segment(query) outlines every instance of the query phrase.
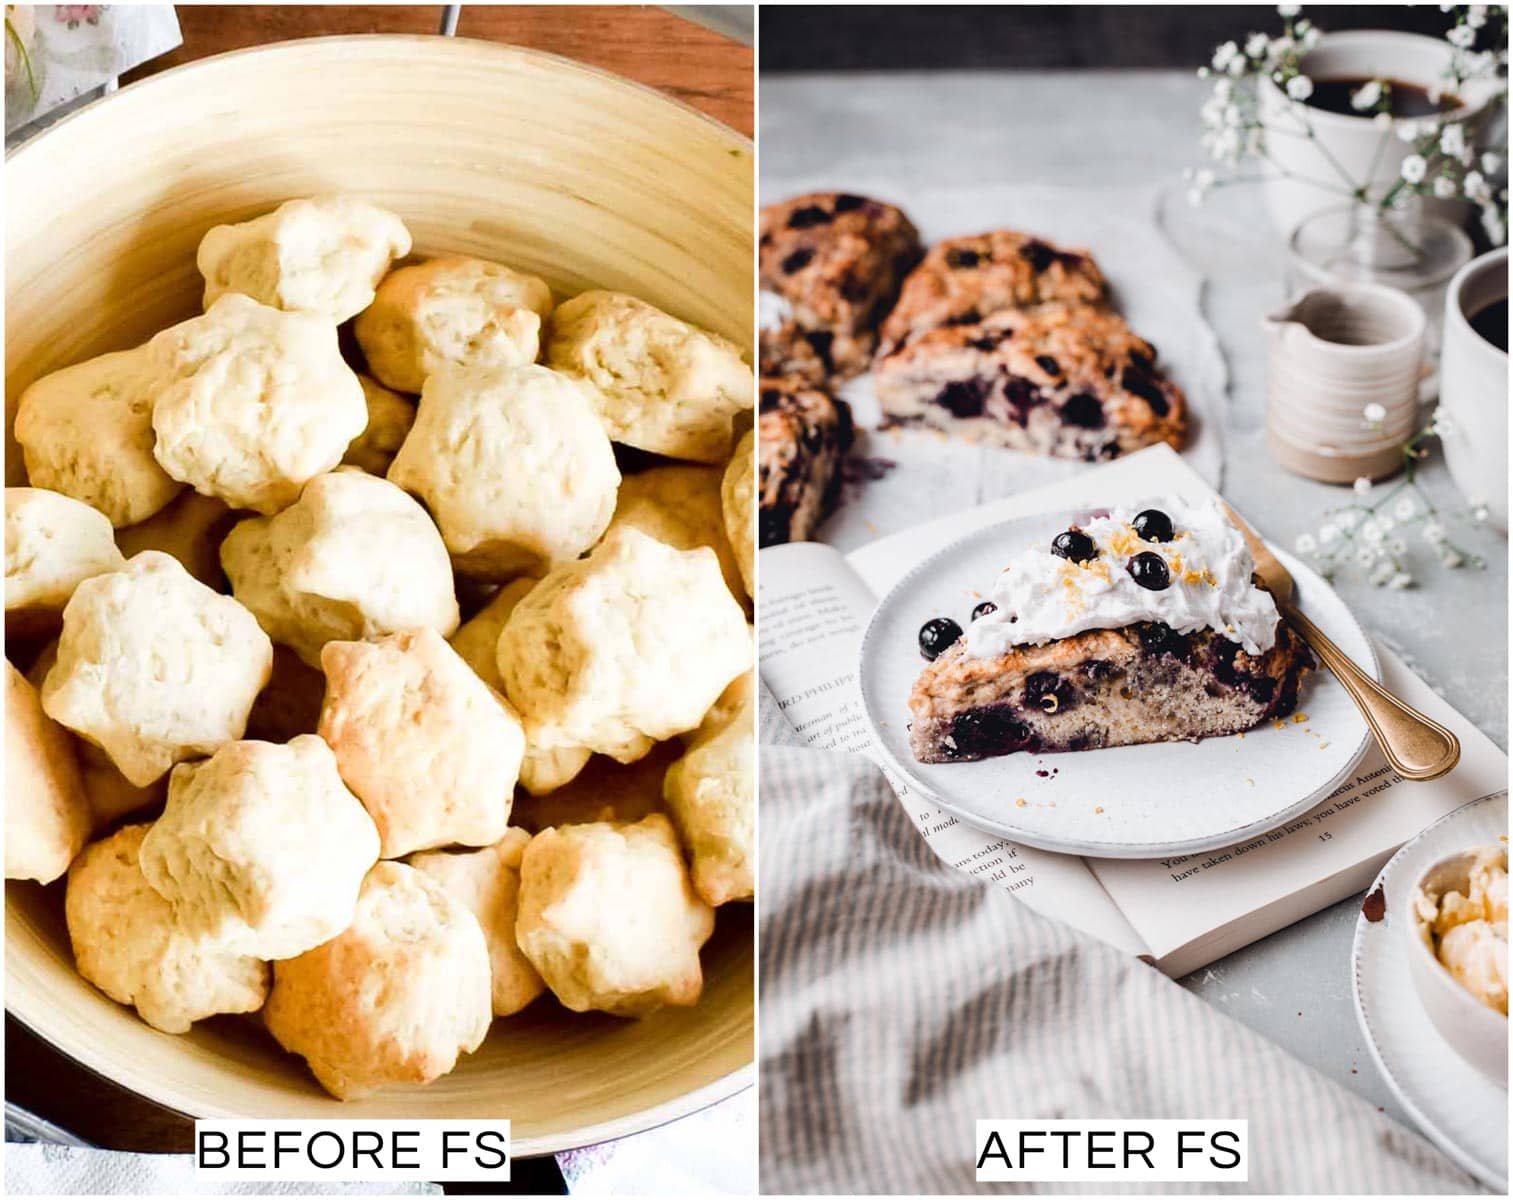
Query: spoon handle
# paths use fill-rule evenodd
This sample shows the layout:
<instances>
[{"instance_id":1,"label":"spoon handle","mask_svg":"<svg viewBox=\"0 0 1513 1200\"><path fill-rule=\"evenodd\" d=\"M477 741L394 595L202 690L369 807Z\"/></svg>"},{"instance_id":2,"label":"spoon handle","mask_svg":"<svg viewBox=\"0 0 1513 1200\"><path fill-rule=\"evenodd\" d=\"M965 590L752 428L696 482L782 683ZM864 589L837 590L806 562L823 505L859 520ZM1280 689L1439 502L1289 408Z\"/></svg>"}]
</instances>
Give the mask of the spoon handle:
<instances>
[{"instance_id":1,"label":"spoon handle","mask_svg":"<svg viewBox=\"0 0 1513 1200\"><path fill-rule=\"evenodd\" d=\"M1310 620L1294 607L1288 606L1287 617L1324 664L1330 669L1360 710L1392 769L1405 780L1428 780L1441 777L1453 769L1460 758L1460 744L1455 735L1388 692L1364 672Z\"/></svg>"}]
</instances>

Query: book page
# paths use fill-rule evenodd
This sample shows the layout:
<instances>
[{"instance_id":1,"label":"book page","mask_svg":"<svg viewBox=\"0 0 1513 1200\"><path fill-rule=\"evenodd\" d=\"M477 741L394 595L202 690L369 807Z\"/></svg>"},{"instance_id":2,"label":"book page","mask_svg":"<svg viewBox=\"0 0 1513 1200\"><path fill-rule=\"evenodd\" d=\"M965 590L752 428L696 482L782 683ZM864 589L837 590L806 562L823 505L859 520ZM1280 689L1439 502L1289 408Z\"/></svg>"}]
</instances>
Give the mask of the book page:
<instances>
[{"instance_id":1,"label":"book page","mask_svg":"<svg viewBox=\"0 0 1513 1200\"><path fill-rule=\"evenodd\" d=\"M1263 937L1293 920L1365 888L1392 852L1442 815L1469 802L1507 788L1507 755L1384 648L1377 646L1386 687L1460 738L1463 757L1453 772L1437 781L1405 782L1390 769L1374 741L1347 781L1313 810L1244 843L1221 850L1159 860L1090 861L1089 866L1157 957L1163 960L1193 943L1207 942L1202 952L1182 956L1175 969L1200 966L1232 948ZM1308 890L1309 907L1302 913L1284 902ZM1229 936L1216 942L1213 933L1229 929Z\"/></svg>"},{"instance_id":2,"label":"book page","mask_svg":"<svg viewBox=\"0 0 1513 1200\"><path fill-rule=\"evenodd\" d=\"M876 603L874 595L838 551L818 543L798 543L761 550L758 594L761 678L792 725L816 748L864 753L881 767L914 823L938 856L953 866L1011 889L1032 907L1132 953L1147 953L1145 948L1081 859L1024 848L961 823L911 793L904 781L882 764L863 710L857 679L859 644Z\"/></svg>"}]
</instances>

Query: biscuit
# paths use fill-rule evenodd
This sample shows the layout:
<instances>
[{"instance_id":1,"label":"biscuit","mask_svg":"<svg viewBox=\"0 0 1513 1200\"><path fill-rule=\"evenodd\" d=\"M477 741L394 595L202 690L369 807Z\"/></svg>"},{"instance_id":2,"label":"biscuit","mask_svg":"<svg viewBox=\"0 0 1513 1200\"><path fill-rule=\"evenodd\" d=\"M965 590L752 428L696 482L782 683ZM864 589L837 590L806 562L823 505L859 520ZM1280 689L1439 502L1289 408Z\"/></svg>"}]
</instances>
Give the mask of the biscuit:
<instances>
[{"instance_id":1,"label":"biscuit","mask_svg":"<svg viewBox=\"0 0 1513 1200\"><path fill-rule=\"evenodd\" d=\"M119 570L81 582L64 611L56 665L49 671L42 689L42 705L50 716L104 750L129 782L139 787L152 783L176 763L209 754L243 734L251 705L271 673L272 646L252 615L232 598L217 594L190 577L178 561L161 552L144 551Z\"/></svg>"},{"instance_id":2,"label":"biscuit","mask_svg":"<svg viewBox=\"0 0 1513 1200\"><path fill-rule=\"evenodd\" d=\"M86 848L69 869L65 903L66 920L78 973L117 1002L135 1007L144 1022L167 1033L186 1033L194 1022L216 1014L254 1012L261 1008L268 993L268 966L258 959L229 950L214 939L193 935L175 922L171 906L149 886L139 867L139 848L150 826L138 823Z\"/></svg>"},{"instance_id":3,"label":"biscuit","mask_svg":"<svg viewBox=\"0 0 1513 1200\"><path fill-rule=\"evenodd\" d=\"M701 897L712 906L752 897L754 889L755 835L755 732L753 706L753 675L745 675L727 690L731 703L716 705L688 746L687 753L669 768L664 779L664 799L690 860L693 885Z\"/></svg>"},{"instance_id":4,"label":"biscuit","mask_svg":"<svg viewBox=\"0 0 1513 1200\"><path fill-rule=\"evenodd\" d=\"M337 466L349 443L365 429L368 411L356 376L341 357L334 326L325 318L304 313L286 313L236 293L227 293L204 314L158 333L146 346L155 386L151 417L156 460L168 475L234 507L272 514L294 502L306 481Z\"/></svg>"},{"instance_id":5,"label":"biscuit","mask_svg":"<svg viewBox=\"0 0 1513 1200\"><path fill-rule=\"evenodd\" d=\"M382 281L372 305L357 317L353 330L372 374L384 385L402 392L420 393L427 377L445 367L500 367L533 363L538 358L542 325L552 308L551 290L543 280L492 262L460 256L444 256L393 271Z\"/></svg>"},{"instance_id":6,"label":"biscuit","mask_svg":"<svg viewBox=\"0 0 1513 1200\"><path fill-rule=\"evenodd\" d=\"M100 356L49 374L26 388L19 399L14 428L31 486L53 490L100 510L117 528L143 521L167 505L184 487L168 475L154 456L155 435L152 425L153 373L145 347Z\"/></svg>"},{"instance_id":7,"label":"biscuit","mask_svg":"<svg viewBox=\"0 0 1513 1200\"><path fill-rule=\"evenodd\" d=\"M414 851L455 844L487 847L505 835L525 740L517 717L501 696L482 682L434 629L420 629L371 642L329 641L321 652L321 664L328 681L318 732L333 749L342 778L367 808L379 830L383 858L396 858Z\"/></svg>"},{"instance_id":8,"label":"biscuit","mask_svg":"<svg viewBox=\"0 0 1513 1200\"><path fill-rule=\"evenodd\" d=\"M239 523L222 543L221 560L235 596L252 611L271 638L294 649L307 664L319 667L321 647L330 640L367 640L405 629L430 628L448 636L458 627L459 615L449 558L439 532L420 505L395 484L347 466L310 481L295 504L273 517L250 518Z\"/></svg>"},{"instance_id":9,"label":"biscuit","mask_svg":"<svg viewBox=\"0 0 1513 1200\"><path fill-rule=\"evenodd\" d=\"M722 483L722 502L726 532L737 559L746 594L755 599L755 579L753 513L755 480L754 457L755 431L748 431L742 438L725 472Z\"/></svg>"},{"instance_id":10,"label":"biscuit","mask_svg":"<svg viewBox=\"0 0 1513 1200\"><path fill-rule=\"evenodd\" d=\"M145 550L158 550L176 557L192 576L214 590L224 590L226 581L219 560L219 545L238 517L223 501L187 490L148 520L116 531L116 544L128 559Z\"/></svg>"},{"instance_id":11,"label":"biscuit","mask_svg":"<svg viewBox=\"0 0 1513 1200\"><path fill-rule=\"evenodd\" d=\"M460 627L450 640L452 647L489 687L502 694L504 689L497 663L497 648L501 631L515 605L534 587L536 580L524 577L501 587L482 610ZM586 748L560 744L561 738L553 730L524 726L525 749L520 768L519 784L531 795L538 796L551 792L575 778L588 762L592 752Z\"/></svg>"},{"instance_id":12,"label":"biscuit","mask_svg":"<svg viewBox=\"0 0 1513 1200\"><path fill-rule=\"evenodd\" d=\"M491 963L493 1015L506 1017L522 1009L546 990L544 982L516 944L515 927L518 904L520 860L531 836L522 829L510 829L498 843L484 849L465 853L434 851L417 854L408 859L411 866L426 874L476 916L488 945Z\"/></svg>"},{"instance_id":13,"label":"biscuit","mask_svg":"<svg viewBox=\"0 0 1513 1200\"><path fill-rule=\"evenodd\" d=\"M630 527L621 527L604 540L587 558L557 567L519 602L505 624L498 646L498 665L507 696L527 722L553 728L566 745L584 746L627 762L643 756L650 744L694 728L729 682L750 667L751 648L743 611L727 590L713 550L678 551Z\"/></svg>"},{"instance_id":14,"label":"biscuit","mask_svg":"<svg viewBox=\"0 0 1513 1200\"><path fill-rule=\"evenodd\" d=\"M717 467L674 465L654 468L623 478L612 523L629 525L681 551L706 545L715 551L728 587L739 600L745 596L738 560L726 534L721 499L722 472Z\"/></svg>"},{"instance_id":15,"label":"biscuit","mask_svg":"<svg viewBox=\"0 0 1513 1200\"><path fill-rule=\"evenodd\" d=\"M348 446L342 460L343 464L355 466L373 475L384 476L415 421L416 407L411 399L382 386L366 375L358 375L364 395L368 414L366 427Z\"/></svg>"},{"instance_id":16,"label":"biscuit","mask_svg":"<svg viewBox=\"0 0 1513 1200\"><path fill-rule=\"evenodd\" d=\"M634 297L606 291L588 291L561 305L553 315L545 355L548 366L587 379L596 389L600 418L613 441L672 457L708 463L724 462L733 441L732 417L753 407L753 374L734 343L679 320Z\"/></svg>"},{"instance_id":17,"label":"biscuit","mask_svg":"<svg viewBox=\"0 0 1513 1200\"><path fill-rule=\"evenodd\" d=\"M363 877L378 858L379 841L373 822L339 777L332 752L320 738L302 734L286 745L254 741L229 742L204 762L179 765L171 774L166 809L144 838L140 850L140 870L154 890L172 905L177 924L189 933L211 938L226 949L266 960L290 958L331 939L350 923Z\"/></svg>"},{"instance_id":18,"label":"biscuit","mask_svg":"<svg viewBox=\"0 0 1513 1200\"><path fill-rule=\"evenodd\" d=\"M560 1001L572 1011L600 1010L623 1016L645 1016L665 1005L693 1005L703 989L699 950L714 929L714 911L695 894L672 827L663 814L653 814L633 825L594 823L549 829L534 837L523 855L516 936L519 946Z\"/></svg>"},{"instance_id":19,"label":"biscuit","mask_svg":"<svg viewBox=\"0 0 1513 1200\"><path fill-rule=\"evenodd\" d=\"M334 326L356 315L373 303L375 288L393 261L409 253L412 240L402 221L393 213L350 196L336 195L290 200L269 213L241 223L211 227L200 242L195 262L205 280L204 303L206 310L226 292L245 294L265 305L286 311L318 314Z\"/></svg>"},{"instance_id":20,"label":"biscuit","mask_svg":"<svg viewBox=\"0 0 1513 1200\"><path fill-rule=\"evenodd\" d=\"M473 1052L485 1039L492 1017L490 956L485 936L471 912L425 874L397 862L379 862L364 880L352 924L337 937L302 955L275 963L273 985L265 1010L265 1024L284 1050L303 1056L321 1085L339 1099L357 1099L388 1083L428 1083L453 1070L460 1052Z\"/></svg>"},{"instance_id":21,"label":"biscuit","mask_svg":"<svg viewBox=\"0 0 1513 1200\"><path fill-rule=\"evenodd\" d=\"M5 489L5 627L8 638L42 636L60 628L62 611L77 585L85 579L123 567L125 560L117 548L110 520L97 510L61 494L40 488L16 487Z\"/></svg>"},{"instance_id":22,"label":"biscuit","mask_svg":"<svg viewBox=\"0 0 1513 1200\"><path fill-rule=\"evenodd\" d=\"M557 563L574 559L601 537L614 511L620 478L611 443L597 421L584 384L541 366L529 364L491 369L442 369L426 379L415 424L391 465L388 479L421 498L438 524L458 572L475 577L498 580L524 573L538 573Z\"/></svg>"},{"instance_id":23,"label":"biscuit","mask_svg":"<svg viewBox=\"0 0 1513 1200\"><path fill-rule=\"evenodd\" d=\"M5 878L50 882L62 875L87 841L91 826L90 811L72 737L45 714L33 685L7 659L5 710Z\"/></svg>"}]
</instances>

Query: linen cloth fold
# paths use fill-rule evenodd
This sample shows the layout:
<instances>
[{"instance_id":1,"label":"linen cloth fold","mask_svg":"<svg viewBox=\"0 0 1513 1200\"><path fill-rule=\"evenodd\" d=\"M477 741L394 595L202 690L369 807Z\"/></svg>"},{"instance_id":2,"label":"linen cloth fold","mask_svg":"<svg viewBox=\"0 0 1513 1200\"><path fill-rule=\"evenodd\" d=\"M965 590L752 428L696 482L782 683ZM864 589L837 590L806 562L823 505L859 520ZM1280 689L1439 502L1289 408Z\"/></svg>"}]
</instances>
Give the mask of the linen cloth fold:
<instances>
[{"instance_id":1,"label":"linen cloth fold","mask_svg":"<svg viewBox=\"0 0 1513 1200\"><path fill-rule=\"evenodd\" d=\"M1365 1194L1478 1193L1480 1185L1430 1144L1138 960L1032 911L997 886L971 878L936 859L878 769L863 756L809 749L762 689L760 1154L762 1190L767 1193L916 1193L1125 1191ZM975 1120L1008 1117L1248 1118L1250 1177L1245 1184L1132 1185L976 1184L972 1154Z\"/></svg>"}]
</instances>

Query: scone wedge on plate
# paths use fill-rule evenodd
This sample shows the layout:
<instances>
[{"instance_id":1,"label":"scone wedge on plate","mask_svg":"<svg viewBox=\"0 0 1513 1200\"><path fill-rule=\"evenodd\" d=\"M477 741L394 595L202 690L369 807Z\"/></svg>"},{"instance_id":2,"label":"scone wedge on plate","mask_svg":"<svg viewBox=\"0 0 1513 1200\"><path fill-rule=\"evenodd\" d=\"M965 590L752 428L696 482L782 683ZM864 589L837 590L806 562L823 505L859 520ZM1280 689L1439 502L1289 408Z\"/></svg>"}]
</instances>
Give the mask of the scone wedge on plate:
<instances>
[{"instance_id":1,"label":"scone wedge on plate","mask_svg":"<svg viewBox=\"0 0 1513 1200\"><path fill-rule=\"evenodd\" d=\"M909 694L911 748L923 763L963 762L1018 752L1072 751L1237 733L1293 711L1313 658L1304 643L1280 617L1273 598L1261 584L1245 541L1218 505L1191 506L1171 497L1137 513L1121 509L1058 533L1049 545L1032 546L1011 559L964 636L950 618L935 618L921 630L921 650L931 659Z\"/></svg>"}]
</instances>

